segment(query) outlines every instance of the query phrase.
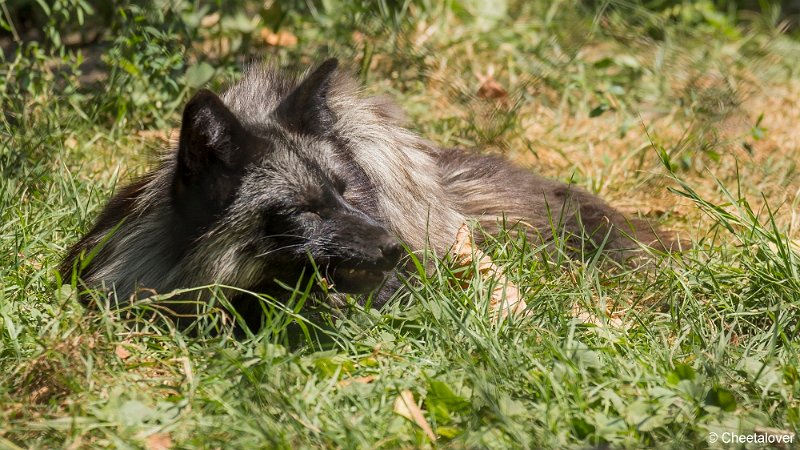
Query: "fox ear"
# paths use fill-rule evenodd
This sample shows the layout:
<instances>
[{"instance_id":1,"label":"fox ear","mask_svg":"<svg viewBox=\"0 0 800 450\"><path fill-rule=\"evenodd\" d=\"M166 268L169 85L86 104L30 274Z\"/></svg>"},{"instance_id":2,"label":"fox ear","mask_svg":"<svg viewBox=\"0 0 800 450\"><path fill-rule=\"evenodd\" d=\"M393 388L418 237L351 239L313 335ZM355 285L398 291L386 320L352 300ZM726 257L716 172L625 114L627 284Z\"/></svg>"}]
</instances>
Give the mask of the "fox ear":
<instances>
[{"instance_id":1,"label":"fox ear","mask_svg":"<svg viewBox=\"0 0 800 450\"><path fill-rule=\"evenodd\" d=\"M177 165L172 187L177 207L190 215L195 215L201 211L212 211L223 206L240 182L238 174L246 158L246 152L241 143L246 142L246 132L239 121L234 115L215 94L208 90L203 89L193 96L184 109L178 148Z\"/></svg>"},{"instance_id":2,"label":"fox ear","mask_svg":"<svg viewBox=\"0 0 800 450\"><path fill-rule=\"evenodd\" d=\"M193 96L184 109L178 149L178 172L184 175L198 175L208 169L210 165L234 166L239 155L237 143L238 138L244 131L238 120L233 114L214 93L203 88Z\"/></svg>"},{"instance_id":3,"label":"fox ear","mask_svg":"<svg viewBox=\"0 0 800 450\"><path fill-rule=\"evenodd\" d=\"M282 123L289 128L300 133L319 135L327 135L332 129L336 121L335 115L330 109L327 102L331 78L338 65L338 59L332 58L325 61L310 74L282 101L276 110L277 116Z\"/></svg>"}]
</instances>

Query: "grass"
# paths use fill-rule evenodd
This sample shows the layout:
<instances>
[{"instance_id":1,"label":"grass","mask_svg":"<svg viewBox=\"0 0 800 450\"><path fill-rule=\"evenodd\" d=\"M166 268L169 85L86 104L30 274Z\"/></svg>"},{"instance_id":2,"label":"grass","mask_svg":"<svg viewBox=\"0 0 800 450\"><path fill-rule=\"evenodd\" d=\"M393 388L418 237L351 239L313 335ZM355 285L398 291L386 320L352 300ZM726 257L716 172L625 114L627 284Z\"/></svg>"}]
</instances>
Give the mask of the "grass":
<instances>
[{"instance_id":1,"label":"grass","mask_svg":"<svg viewBox=\"0 0 800 450\"><path fill-rule=\"evenodd\" d=\"M733 16L707 2L684 2L653 10L619 1L576 7L564 2L495 2L481 9L482 2L341 4L265 6L242 1L215 12L179 2L153 9L91 10L65 0L42 24L41 44L7 42L0 84L4 111L0 159L0 447L244 448L287 447L685 448L727 446L709 441L710 433L781 435L800 432L800 345L800 253L798 243L800 45L772 9ZM600 262L545 262L534 248L507 235L491 240L484 249L521 290L531 314L498 323L489 319L490 280L459 281L449 260L417 274L405 292L380 311L353 306L343 311L307 313L302 292L285 306L261 297L271 320L262 330L237 340L222 319L223 297L189 334L158 320L154 302L94 311L79 303L69 285L61 286L54 270L67 247L82 235L115 187L152 166L178 121L181 105L201 85L216 88L237 77L245 60L264 57L285 67L302 67L327 52L349 60L371 93L391 94L408 113L410 127L443 145L475 146L486 152L499 152L550 177L577 183L632 215L644 215L692 242L692 249L637 269L610 269ZM71 28L54 29L60 13L77 29L81 9L88 32L99 30L98 43L68 46ZM396 401L410 390L436 440L396 410ZM268 46L262 41L263 28L291 33L299 44ZM488 79L498 84L493 98L477 94Z\"/></svg>"}]
</instances>

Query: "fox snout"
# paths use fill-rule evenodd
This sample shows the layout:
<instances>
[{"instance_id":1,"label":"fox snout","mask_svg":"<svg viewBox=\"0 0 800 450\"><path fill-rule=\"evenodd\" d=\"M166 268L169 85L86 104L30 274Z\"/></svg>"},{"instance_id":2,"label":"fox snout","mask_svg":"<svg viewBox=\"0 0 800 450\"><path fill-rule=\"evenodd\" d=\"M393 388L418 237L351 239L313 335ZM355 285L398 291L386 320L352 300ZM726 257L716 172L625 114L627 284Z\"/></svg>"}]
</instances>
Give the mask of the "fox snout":
<instances>
[{"instance_id":1,"label":"fox snout","mask_svg":"<svg viewBox=\"0 0 800 450\"><path fill-rule=\"evenodd\" d=\"M328 264L328 273L332 278L336 289L341 292L352 293L363 293L372 291L381 285L389 272L393 271L401 260L404 250L402 245L389 231L366 216L339 217L339 229L332 240L341 252L337 257L331 258Z\"/></svg>"},{"instance_id":2,"label":"fox snout","mask_svg":"<svg viewBox=\"0 0 800 450\"><path fill-rule=\"evenodd\" d=\"M398 263L403 252L403 247L397 240L390 236L387 237L377 245L381 255L378 265L389 268L394 268Z\"/></svg>"}]
</instances>

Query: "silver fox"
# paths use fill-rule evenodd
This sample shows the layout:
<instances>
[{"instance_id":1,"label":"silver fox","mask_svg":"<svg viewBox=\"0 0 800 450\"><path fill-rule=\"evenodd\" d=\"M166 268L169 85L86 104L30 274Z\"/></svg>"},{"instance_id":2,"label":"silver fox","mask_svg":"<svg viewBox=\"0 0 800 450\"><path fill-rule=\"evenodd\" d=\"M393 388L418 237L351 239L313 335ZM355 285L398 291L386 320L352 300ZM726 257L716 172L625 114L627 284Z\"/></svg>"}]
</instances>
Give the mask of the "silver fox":
<instances>
[{"instance_id":1,"label":"silver fox","mask_svg":"<svg viewBox=\"0 0 800 450\"><path fill-rule=\"evenodd\" d=\"M595 250L601 247L619 261L630 257L639 246L634 239L660 248L663 241L645 221L627 218L597 197L575 187L540 177L501 158L458 149L442 149L403 127L401 111L387 98L361 96L358 84L329 59L300 80L268 67L255 67L219 97L208 90L200 90L185 106L178 145L158 168L117 192L102 212L93 228L71 249L61 265L62 276L92 288L112 289L119 300L134 298L138 292L160 292L215 283L272 295L282 295L281 283L294 285L299 276L318 270L338 293L361 294L380 290L376 298L386 300L399 285L395 276L406 248L415 252L431 249L441 255L452 245L457 231L465 221L476 221L492 233L504 224L520 224L533 242L548 243L556 236L567 236L568 248Z\"/></svg>"}]
</instances>

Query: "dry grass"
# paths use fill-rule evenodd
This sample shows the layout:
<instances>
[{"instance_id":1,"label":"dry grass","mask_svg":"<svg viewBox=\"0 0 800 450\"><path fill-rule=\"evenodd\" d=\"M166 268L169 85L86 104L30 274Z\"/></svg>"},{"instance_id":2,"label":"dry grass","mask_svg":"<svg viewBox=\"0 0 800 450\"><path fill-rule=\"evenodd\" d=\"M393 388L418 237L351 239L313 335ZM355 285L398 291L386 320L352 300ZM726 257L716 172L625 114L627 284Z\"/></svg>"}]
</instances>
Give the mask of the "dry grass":
<instances>
[{"instance_id":1,"label":"dry grass","mask_svg":"<svg viewBox=\"0 0 800 450\"><path fill-rule=\"evenodd\" d=\"M465 140L450 133L436 136L447 145L477 145L485 151L502 151L519 163L552 178L571 180L603 196L621 210L667 223L670 227L699 236L704 234L703 215L691 201L666 192L673 185L655 149L665 148L682 176L700 195L713 201L722 201L717 180L726 186L736 186L757 210L767 203L778 210L774 218L781 227L790 227L793 237L799 232L797 206L800 202L800 138L795 125L800 122L800 81L770 66L782 63L792 66L789 56L771 53L755 58L744 56L734 42L709 64L673 49L666 52L668 59L660 70L654 67L654 55L664 51L652 42L639 43L633 48L599 37L580 42L569 65L588 66L623 53L646 73L623 93L582 91L572 92L552 88L545 79L520 75L522 63L512 60L503 64L503 57L476 54L470 45L447 48L448 57L430 63L423 95L410 97L405 103L425 102L425 120L466 121L492 136L492 128L503 127L506 114L518 121L495 140L472 136ZM480 98L481 82L487 72L496 73L509 96L491 99ZM590 108L599 101L608 104L608 111L591 118ZM753 133L757 123L761 130L757 138ZM650 92L659 84L658 97ZM613 67L603 75L614 76ZM772 43L766 43L764 51L770 51ZM430 29L423 27L425 37ZM636 90L643 86L643 95ZM423 131L430 127L418 125Z\"/></svg>"}]
</instances>

